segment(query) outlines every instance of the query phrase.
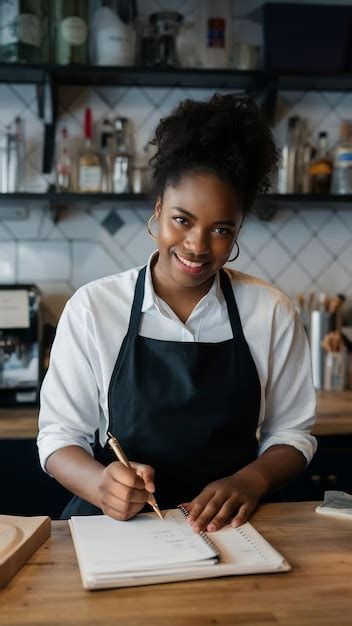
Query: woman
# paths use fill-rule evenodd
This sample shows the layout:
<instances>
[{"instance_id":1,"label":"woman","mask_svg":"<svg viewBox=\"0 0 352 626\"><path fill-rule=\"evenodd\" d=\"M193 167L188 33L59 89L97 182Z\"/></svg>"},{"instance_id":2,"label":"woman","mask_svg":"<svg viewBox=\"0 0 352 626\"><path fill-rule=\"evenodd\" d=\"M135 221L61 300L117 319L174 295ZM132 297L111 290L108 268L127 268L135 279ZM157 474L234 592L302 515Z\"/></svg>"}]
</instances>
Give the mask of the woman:
<instances>
[{"instance_id":1,"label":"woman","mask_svg":"<svg viewBox=\"0 0 352 626\"><path fill-rule=\"evenodd\" d=\"M262 497L303 470L314 454L316 442L309 432L314 420L315 402L308 346L300 319L288 298L270 284L240 272L222 269L234 250L239 253L237 238L243 221L258 194L266 191L278 158L272 136L255 102L246 96L216 94L207 102L183 101L170 116L160 121L154 141L158 151L152 160L156 197L154 213L147 226L158 247L146 266L100 279L80 288L66 306L58 327L49 369L42 387L38 444L43 468L76 495L62 515L102 513L124 521L140 512L153 491L161 509L186 504L194 531L219 529L229 518L236 527L247 520ZM107 430L117 437L133 465L130 469L115 460L107 445ZM259 449L256 434L259 425L261 430Z\"/></svg>"}]
</instances>

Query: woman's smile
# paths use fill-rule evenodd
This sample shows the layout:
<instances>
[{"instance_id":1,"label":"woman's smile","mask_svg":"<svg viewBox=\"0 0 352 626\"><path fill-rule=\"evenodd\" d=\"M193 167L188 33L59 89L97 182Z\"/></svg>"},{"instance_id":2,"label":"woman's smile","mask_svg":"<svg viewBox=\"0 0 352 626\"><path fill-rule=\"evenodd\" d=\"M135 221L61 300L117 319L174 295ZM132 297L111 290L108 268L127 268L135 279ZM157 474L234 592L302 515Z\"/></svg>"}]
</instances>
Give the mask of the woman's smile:
<instances>
[{"instance_id":1,"label":"woman's smile","mask_svg":"<svg viewBox=\"0 0 352 626\"><path fill-rule=\"evenodd\" d=\"M192 261L181 255L174 252L172 254L176 261L177 266L180 270L190 274L199 274L203 272L207 267L209 265L209 261L198 262Z\"/></svg>"}]
</instances>

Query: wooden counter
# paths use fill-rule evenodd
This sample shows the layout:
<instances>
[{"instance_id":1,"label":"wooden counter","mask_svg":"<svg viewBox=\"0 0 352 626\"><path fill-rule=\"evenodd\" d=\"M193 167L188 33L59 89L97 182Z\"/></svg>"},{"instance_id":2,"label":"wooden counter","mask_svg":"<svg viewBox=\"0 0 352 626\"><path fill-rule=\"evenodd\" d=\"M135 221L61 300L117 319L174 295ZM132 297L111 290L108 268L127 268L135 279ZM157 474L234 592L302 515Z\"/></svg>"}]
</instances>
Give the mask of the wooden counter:
<instances>
[{"instance_id":1,"label":"wooden counter","mask_svg":"<svg viewBox=\"0 0 352 626\"><path fill-rule=\"evenodd\" d=\"M317 421L313 431L314 435L335 435L352 434L352 391L347 391L343 392L317 392ZM38 431L37 424L38 409L8 409L2 408L0 411L0 439L35 439Z\"/></svg>"},{"instance_id":2,"label":"wooden counter","mask_svg":"<svg viewBox=\"0 0 352 626\"><path fill-rule=\"evenodd\" d=\"M60 626L82 625L93 626L196 626L266 626L270 625L301 626L350 626L352 611L352 525L351 521L324 517L314 513L315 503L263 504L251 519L252 523L289 562L294 569L289 573L243 576L150 586L89 592L83 589L67 522L54 522L52 536L38 551L0 594L0 606L1 624L5 626Z\"/></svg>"},{"instance_id":3,"label":"wooden counter","mask_svg":"<svg viewBox=\"0 0 352 626\"><path fill-rule=\"evenodd\" d=\"M0 408L0 439L33 439L37 437L38 429L38 409L34 409L30 408L26 409L22 408Z\"/></svg>"},{"instance_id":4,"label":"wooden counter","mask_svg":"<svg viewBox=\"0 0 352 626\"><path fill-rule=\"evenodd\" d=\"M352 390L341 392L329 392L323 391L317 393L317 420L312 434L321 436L326 435L337 435L352 434Z\"/></svg>"}]
</instances>

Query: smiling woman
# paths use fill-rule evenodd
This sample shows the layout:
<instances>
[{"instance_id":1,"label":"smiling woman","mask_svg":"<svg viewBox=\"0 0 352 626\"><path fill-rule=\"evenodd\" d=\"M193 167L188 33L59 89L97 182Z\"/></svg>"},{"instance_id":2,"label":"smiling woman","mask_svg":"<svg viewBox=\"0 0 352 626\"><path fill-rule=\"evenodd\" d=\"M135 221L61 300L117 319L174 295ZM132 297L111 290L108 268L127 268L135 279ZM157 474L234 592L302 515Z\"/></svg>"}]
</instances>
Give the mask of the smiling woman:
<instances>
[{"instance_id":1,"label":"smiling woman","mask_svg":"<svg viewBox=\"0 0 352 626\"><path fill-rule=\"evenodd\" d=\"M42 392L38 443L42 467L75 494L62 516L102 513L124 521L141 511L153 491L160 507L169 509L181 503L189 509L189 519L195 531L219 529L229 518L235 526L246 521L262 497L304 469L314 454L316 443L309 431L314 421L315 399L307 341L300 319L289 299L276 288L254 277L224 267L237 243L240 228L257 195L266 191L278 157L272 136L255 102L245 95L215 95L207 102L185 101L159 123L153 142L158 148L151 162L154 171L155 199L153 215L148 224L149 233L156 239L157 249L145 266L97 280L81 288L70 300L60 320ZM108 430L118 438L133 466L126 467L112 458L107 442ZM259 426L262 435L258 444L256 433Z\"/></svg>"}]
</instances>

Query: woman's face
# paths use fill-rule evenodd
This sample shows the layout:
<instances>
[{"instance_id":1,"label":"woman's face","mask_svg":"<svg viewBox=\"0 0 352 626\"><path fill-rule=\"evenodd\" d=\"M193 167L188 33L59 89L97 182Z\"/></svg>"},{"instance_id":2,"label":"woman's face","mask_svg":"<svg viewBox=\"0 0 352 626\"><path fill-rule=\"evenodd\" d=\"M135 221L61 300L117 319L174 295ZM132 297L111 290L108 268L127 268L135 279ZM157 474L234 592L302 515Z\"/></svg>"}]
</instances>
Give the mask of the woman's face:
<instances>
[{"instance_id":1,"label":"woman's face","mask_svg":"<svg viewBox=\"0 0 352 626\"><path fill-rule=\"evenodd\" d=\"M157 242L159 253L157 264L159 271L171 278L180 286L188 287L201 285L217 272L226 262L230 255L242 221L242 213L238 197L232 185L223 181L214 174L206 173L183 176L177 187L168 186L164 193L163 202L159 199L155 208L155 216L158 226Z\"/></svg>"}]
</instances>

